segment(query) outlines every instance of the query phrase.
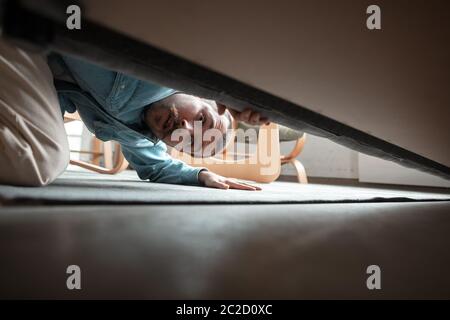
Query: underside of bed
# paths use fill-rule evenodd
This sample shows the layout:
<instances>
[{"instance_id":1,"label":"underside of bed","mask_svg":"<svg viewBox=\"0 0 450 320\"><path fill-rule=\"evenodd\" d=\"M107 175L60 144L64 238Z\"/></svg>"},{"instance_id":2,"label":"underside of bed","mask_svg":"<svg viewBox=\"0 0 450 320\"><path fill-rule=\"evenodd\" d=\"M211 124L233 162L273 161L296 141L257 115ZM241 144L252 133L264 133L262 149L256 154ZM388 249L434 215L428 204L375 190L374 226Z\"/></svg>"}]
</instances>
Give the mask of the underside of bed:
<instances>
[{"instance_id":1,"label":"underside of bed","mask_svg":"<svg viewBox=\"0 0 450 320\"><path fill-rule=\"evenodd\" d=\"M213 99L241 110L246 107L250 106L273 121L302 131L327 138L355 150L448 179L450 178L450 169L446 163L436 161L370 134L312 110L306 106L294 103L248 84L156 47L149 43L145 43L84 18L82 30L68 30L65 25L67 3L63 1L44 1L45 6L33 1L2 1L3 34L28 47L32 46L36 50L52 50L76 56L115 70L198 96ZM388 118L397 116L386 114ZM436 118L446 117L446 113L441 116Z\"/></svg>"}]
</instances>

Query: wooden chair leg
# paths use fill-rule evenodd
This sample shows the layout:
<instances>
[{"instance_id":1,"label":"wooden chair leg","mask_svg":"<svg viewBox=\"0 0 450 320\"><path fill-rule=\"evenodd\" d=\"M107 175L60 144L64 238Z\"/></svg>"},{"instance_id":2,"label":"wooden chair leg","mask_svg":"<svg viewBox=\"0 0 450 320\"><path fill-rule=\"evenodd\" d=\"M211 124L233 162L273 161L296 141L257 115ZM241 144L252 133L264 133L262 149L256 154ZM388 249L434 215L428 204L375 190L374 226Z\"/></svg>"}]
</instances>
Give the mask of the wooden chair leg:
<instances>
[{"instance_id":1,"label":"wooden chair leg","mask_svg":"<svg viewBox=\"0 0 450 320\"><path fill-rule=\"evenodd\" d=\"M91 145L92 151L72 151L74 152L92 154L92 158L90 162L70 159L70 163L74 165L103 174L115 174L124 170L128 167L128 163L121 151L120 145L116 143L113 153L113 145L111 141L103 143L102 141L94 137L92 138ZM77 112L73 114L64 114L64 121L65 123L77 120L81 120ZM103 154L104 167L100 166L100 158Z\"/></svg>"},{"instance_id":2,"label":"wooden chair leg","mask_svg":"<svg viewBox=\"0 0 450 320\"><path fill-rule=\"evenodd\" d=\"M76 165L83 168L103 174L115 174L120 172L124 170L128 167L128 163L121 151L121 146L117 143L114 144L114 153L113 150L113 144L111 141L103 142L95 138L94 137L93 146L94 150L99 150L98 154L94 154L94 159L99 160L99 159L103 153L104 165L103 167L99 165L99 161L95 161L89 162L78 160L70 160L70 164ZM102 147L103 143L103 152L100 152Z\"/></svg>"},{"instance_id":3,"label":"wooden chair leg","mask_svg":"<svg viewBox=\"0 0 450 320\"><path fill-rule=\"evenodd\" d=\"M114 160L113 158L112 143L111 141L107 141L103 143L103 153L104 167L108 169L112 169L114 166L113 162Z\"/></svg>"},{"instance_id":4,"label":"wooden chair leg","mask_svg":"<svg viewBox=\"0 0 450 320\"><path fill-rule=\"evenodd\" d=\"M115 153L116 154L114 163L111 168L102 167L94 164L83 161L75 160L70 160L70 163L89 170L97 172L103 174L115 174L120 172L124 170L128 167L128 163L127 161L121 152L121 148L117 144L116 148Z\"/></svg>"},{"instance_id":5,"label":"wooden chair leg","mask_svg":"<svg viewBox=\"0 0 450 320\"><path fill-rule=\"evenodd\" d=\"M92 148L93 156L91 161L95 166L99 166L100 164L100 156L102 152L101 147L102 149L101 143L102 145L102 141L94 137L92 139Z\"/></svg>"},{"instance_id":6,"label":"wooden chair leg","mask_svg":"<svg viewBox=\"0 0 450 320\"><path fill-rule=\"evenodd\" d=\"M299 184L300 183L303 184L307 184L308 182L306 172L304 167L300 161L296 159L293 159L290 161L296 170Z\"/></svg>"}]
</instances>

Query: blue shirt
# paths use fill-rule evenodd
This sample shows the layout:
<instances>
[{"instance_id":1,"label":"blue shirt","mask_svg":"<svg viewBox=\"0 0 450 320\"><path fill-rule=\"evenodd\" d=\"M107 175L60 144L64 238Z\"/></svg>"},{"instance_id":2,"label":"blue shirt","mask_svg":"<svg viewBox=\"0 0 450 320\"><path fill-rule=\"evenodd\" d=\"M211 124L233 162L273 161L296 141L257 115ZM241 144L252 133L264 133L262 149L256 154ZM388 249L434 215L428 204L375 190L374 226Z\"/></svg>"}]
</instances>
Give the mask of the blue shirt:
<instances>
[{"instance_id":1,"label":"blue shirt","mask_svg":"<svg viewBox=\"0 0 450 320\"><path fill-rule=\"evenodd\" d=\"M49 65L55 79L55 84L62 112L72 113L77 111L88 129L99 139L105 141L113 140L120 143L124 156L136 171L141 179L154 182L184 184L198 184L198 173L203 169L192 167L179 160L171 158L164 143L156 138L143 120L144 111L150 107L152 103L174 94L175 90L131 77L121 73L115 72L75 58L54 54L50 54L48 58Z\"/></svg>"}]
</instances>

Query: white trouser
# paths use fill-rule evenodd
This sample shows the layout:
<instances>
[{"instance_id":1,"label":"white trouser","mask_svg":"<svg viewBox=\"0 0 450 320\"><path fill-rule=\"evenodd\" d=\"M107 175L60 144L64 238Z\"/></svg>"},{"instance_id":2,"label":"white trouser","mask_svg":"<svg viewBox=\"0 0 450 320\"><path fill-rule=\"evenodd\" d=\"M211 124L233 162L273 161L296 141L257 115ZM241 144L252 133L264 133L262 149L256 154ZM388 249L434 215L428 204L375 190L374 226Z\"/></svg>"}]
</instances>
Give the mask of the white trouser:
<instances>
[{"instance_id":1,"label":"white trouser","mask_svg":"<svg viewBox=\"0 0 450 320\"><path fill-rule=\"evenodd\" d=\"M7 184L29 186L42 186L51 182L64 171L69 162L69 150L67 138L52 75L46 61L45 57L25 51L0 38L0 184Z\"/></svg>"}]
</instances>

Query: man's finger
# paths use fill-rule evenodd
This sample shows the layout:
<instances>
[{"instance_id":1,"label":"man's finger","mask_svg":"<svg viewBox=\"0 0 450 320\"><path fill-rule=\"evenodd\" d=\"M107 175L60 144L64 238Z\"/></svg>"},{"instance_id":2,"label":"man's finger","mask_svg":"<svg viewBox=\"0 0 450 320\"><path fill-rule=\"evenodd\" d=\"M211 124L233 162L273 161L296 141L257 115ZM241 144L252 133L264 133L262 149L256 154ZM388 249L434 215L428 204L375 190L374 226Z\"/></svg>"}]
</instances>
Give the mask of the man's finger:
<instances>
[{"instance_id":1,"label":"man's finger","mask_svg":"<svg viewBox=\"0 0 450 320\"><path fill-rule=\"evenodd\" d=\"M266 125L270 123L268 118L264 117L261 117L259 121L261 125L263 124L267 124Z\"/></svg>"},{"instance_id":2,"label":"man's finger","mask_svg":"<svg viewBox=\"0 0 450 320\"><path fill-rule=\"evenodd\" d=\"M249 122L254 125L259 124L260 118L260 114L257 112L253 113L252 112L251 118L250 116Z\"/></svg>"},{"instance_id":3,"label":"man's finger","mask_svg":"<svg viewBox=\"0 0 450 320\"><path fill-rule=\"evenodd\" d=\"M258 186L248 183L244 181L242 181L235 179L229 179L225 182L228 183L238 183L236 184L247 186L252 188L258 191L262 190L262 188Z\"/></svg>"},{"instance_id":4,"label":"man's finger","mask_svg":"<svg viewBox=\"0 0 450 320\"><path fill-rule=\"evenodd\" d=\"M239 116L239 120L244 122L248 122L251 115L252 111L251 109L246 109L246 110L240 113Z\"/></svg>"},{"instance_id":5,"label":"man's finger","mask_svg":"<svg viewBox=\"0 0 450 320\"><path fill-rule=\"evenodd\" d=\"M236 182L231 180L227 180L226 182L231 188L236 189L245 190L254 191L258 190L255 187L248 185Z\"/></svg>"},{"instance_id":6,"label":"man's finger","mask_svg":"<svg viewBox=\"0 0 450 320\"><path fill-rule=\"evenodd\" d=\"M241 181L237 181L238 183L253 187L254 188L258 191L262 190L262 188L258 186L251 184Z\"/></svg>"},{"instance_id":7,"label":"man's finger","mask_svg":"<svg viewBox=\"0 0 450 320\"><path fill-rule=\"evenodd\" d=\"M223 189L229 189L230 186L228 184L217 181L211 181L211 184L210 182L209 187Z\"/></svg>"}]
</instances>

